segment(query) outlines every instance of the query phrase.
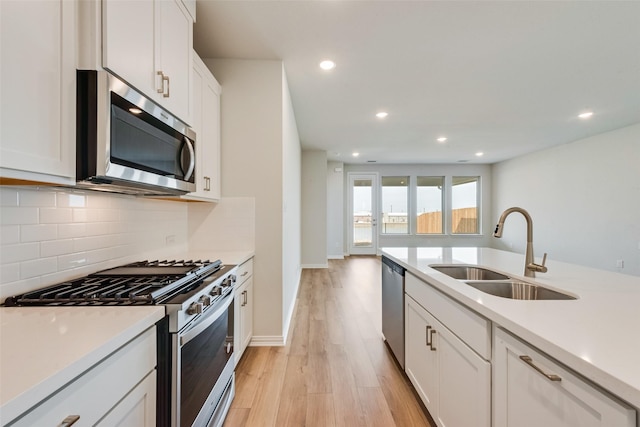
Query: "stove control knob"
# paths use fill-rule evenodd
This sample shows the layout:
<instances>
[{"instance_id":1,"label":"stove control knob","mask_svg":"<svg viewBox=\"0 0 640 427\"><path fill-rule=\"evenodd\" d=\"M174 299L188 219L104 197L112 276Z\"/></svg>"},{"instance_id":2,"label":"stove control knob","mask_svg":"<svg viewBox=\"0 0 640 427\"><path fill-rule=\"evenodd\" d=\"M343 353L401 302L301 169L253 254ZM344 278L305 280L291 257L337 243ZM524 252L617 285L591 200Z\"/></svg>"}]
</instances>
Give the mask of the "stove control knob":
<instances>
[{"instance_id":1,"label":"stove control knob","mask_svg":"<svg viewBox=\"0 0 640 427\"><path fill-rule=\"evenodd\" d=\"M222 286L227 287L233 286L233 284L235 281L235 276L230 276L223 280L222 285Z\"/></svg>"},{"instance_id":2,"label":"stove control knob","mask_svg":"<svg viewBox=\"0 0 640 427\"><path fill-rule=\"evenodd\" d=\"M200 303L205 307L209 306L211 303L211 299L209 296L205 295L203 295L199 300Z\"/></svg>"},{"instance_id":3,"label":"stove control knob","mask_svg":"<svg viewBox=\"0 0 640 427\"><path fill-rule=\"evenodd\" d=\"M200 302L194 302L187 308L186 313L189 315L201 314L203 310L203 304Z\"/></svg>"},{"instance_id":4,"label":"stove control knob","mask_svg":"<svg viewBox=\"0 0 640 427\"><path fill-rule=\"evenodd\" d=\"M222 293L222 289L220 286L216 286L211 290L210 295L213 296L220 296Z\"/></svg>"}]
</instances>

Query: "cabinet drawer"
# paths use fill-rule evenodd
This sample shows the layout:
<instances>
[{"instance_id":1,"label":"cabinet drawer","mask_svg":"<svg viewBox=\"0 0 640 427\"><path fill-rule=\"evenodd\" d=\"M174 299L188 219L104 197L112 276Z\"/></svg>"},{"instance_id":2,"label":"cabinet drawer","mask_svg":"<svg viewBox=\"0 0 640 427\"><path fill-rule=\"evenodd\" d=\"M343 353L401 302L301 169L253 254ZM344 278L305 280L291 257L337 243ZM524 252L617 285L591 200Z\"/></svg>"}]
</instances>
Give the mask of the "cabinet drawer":
<instances>
[{"instance_id":1,"label":"cabinet drawer","mask_svg":"<svg viewBox=\"0 0 640 427\"><path fill-rule=\"evenodd\" d=\"M18 427L45 426L58 426L68 415L76 415L80 417L74 427L93 426L143 379L151 372L155 379L156 353L156 334L154 326L140 335L128 344L118 350L110 356L87 371L79 377L66 385L23 416L12 426Z\"/></svg>"},{"instance_id":2,"label":"cabinet drawer","mask_svg":"<svg viewBox=\"0 0 640 427\"><path fill-rule=\"evenodd\" d=\"M414 299L471 348L488 361L491 357L491 322L450 298L415 276L407 272L405 279L405 292Z\"/></svg>"},{"instance_id":3,"label":"cabinet drawer","mask_svg":"<svg viewBox=\"0 0 640 427\"><path fill-rule=\"evenodd\" d=\"M554 360L513 336L501 328L497 328L494 335L495 345L493 380L494 427L527 427L531 426L560 427L580 427L584 426L613 427L635 427L637 414L634 409L597 386L582 378Z\"/></svg>"},{"instance_id":4,"label":"cabinet drawer","mask_svg":"<svg viewBox=\"0 0 640 427\"><path fill-rule=\"evenodd\" d=\"M237 278L237 286L238 286L248 279L253 273L253 257L242 264L238 267Z\"/></svg>"}]
</instances>

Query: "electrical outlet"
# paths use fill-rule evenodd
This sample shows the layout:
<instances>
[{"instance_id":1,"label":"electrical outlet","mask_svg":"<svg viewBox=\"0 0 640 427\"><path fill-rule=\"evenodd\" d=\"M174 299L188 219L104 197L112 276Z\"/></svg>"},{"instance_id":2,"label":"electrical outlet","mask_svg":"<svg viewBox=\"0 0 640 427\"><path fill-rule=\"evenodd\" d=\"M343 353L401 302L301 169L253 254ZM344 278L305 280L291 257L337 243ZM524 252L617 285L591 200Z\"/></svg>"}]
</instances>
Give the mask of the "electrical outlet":
<instances>
[{"instance_id":1,"label":"electrical outlet","mask_svg":"<svg viewBox=\"0 0 640 427\"><path fill-rule=\"evenodd\" d=\"M616 268L624 268L624 260L617 260L616 263Z\"/></svg>"}]
</instances>

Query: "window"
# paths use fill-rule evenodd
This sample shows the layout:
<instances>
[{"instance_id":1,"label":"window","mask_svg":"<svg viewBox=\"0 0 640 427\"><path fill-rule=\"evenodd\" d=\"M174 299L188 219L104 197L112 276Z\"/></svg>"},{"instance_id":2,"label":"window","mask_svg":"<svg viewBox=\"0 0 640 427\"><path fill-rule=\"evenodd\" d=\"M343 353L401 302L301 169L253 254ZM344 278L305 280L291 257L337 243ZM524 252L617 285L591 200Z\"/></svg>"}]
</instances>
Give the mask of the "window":
<instances>
[{"instance_id":1,"label":"window","mask_svg":"<svg viewBox=\"0 0 640 427\"><path fill-rule=\"evenodd\" d=\"M408 207L408 199L409 177L382 177L381 184L381 196L382 206L381 213L382 217L380 234L409 234Z\"/></svg>"},{"instance_id":2,"label":"window","mask_svg":"<svg viewBox=\"0 0 640 427\"><path fill-rule=\"evenodd\" d=\"M479 177L452 177L452 187L451 200L452 204L451 221L452 226L451 229L452 234L479 234L478 207L479 207L478 190Z\"/></svg>"},{"instance_id":3,"label":"window","mask_svg":"<svg viewBox=\"0 0 640 427\"><path fill-rule=\"evenodd\" d=\"M443 234L444 230L443 223L443 197L444 177L419 177L417 179L416 208L416 220L417 224L416 231L417 234Z\"/></svg>"}]
</instances>

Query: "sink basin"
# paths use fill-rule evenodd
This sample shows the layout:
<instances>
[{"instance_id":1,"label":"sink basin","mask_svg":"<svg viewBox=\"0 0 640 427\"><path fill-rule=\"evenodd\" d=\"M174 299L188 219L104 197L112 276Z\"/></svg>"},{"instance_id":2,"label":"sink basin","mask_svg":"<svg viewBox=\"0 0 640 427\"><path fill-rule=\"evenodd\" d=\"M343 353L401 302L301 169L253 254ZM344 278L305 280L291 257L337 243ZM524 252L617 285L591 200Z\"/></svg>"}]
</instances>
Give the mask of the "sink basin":
<instances>
[{"instance_id":1,"label":"sink basin","mask_svg":"<svg viewBox=\"0 0 640 427\"><path fill-rule=\"evenodd\" d=\"M537 285L525 282L514 280L498 281L484 280L474 281L464 281L469 285L483 292L496 296L504 298L520 300L575 300L575 297Z\"/></svg>"},{"instance_id":2,"label":"sink basin","mask_svg":"<svg viewBox=\"0 0 640 427\"><path fill-rule=\"evenodd\" d=\"M491 270L475 266L455 265L430 265L430 267L455 279L464 280L504 280L509 279L509 277Z\"/></svg>"}]
</instances>

